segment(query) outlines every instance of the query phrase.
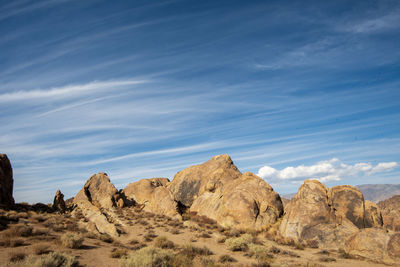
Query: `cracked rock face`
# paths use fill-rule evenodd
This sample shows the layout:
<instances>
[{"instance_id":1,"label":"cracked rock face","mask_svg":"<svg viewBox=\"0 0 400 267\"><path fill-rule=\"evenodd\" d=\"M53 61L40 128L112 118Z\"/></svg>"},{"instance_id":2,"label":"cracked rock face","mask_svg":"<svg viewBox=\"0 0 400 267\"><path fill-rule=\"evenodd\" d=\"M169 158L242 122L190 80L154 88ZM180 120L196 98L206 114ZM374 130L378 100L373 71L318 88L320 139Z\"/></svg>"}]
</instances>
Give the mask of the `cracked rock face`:
<instances>
[{"instance_id":1,"label":"cracked rock face","mask_svg":"<svg viewBox=\"0 0 400 267\"><path fill-rule=\"evenodd\" d=\"M14 204L13 193L13 173L12 169L11 164L6 154L0 154L0 204L8 206L10 206Z\"/></svg>"},{"instance_id":2,"label":"cracked rock face","mask_svg":"<svg viewBox=\"0 0 400 267\"><path fill-rule=\"evenodd\" d=\"M174 194L175 199L187 207L190 211L215 220L218 224L228 227L253 228L260 228L276 222L283 212L283 206L279 195L263 180L259 177L249 172L241 174L228 155L220 155L212 158L203 164L190 167L176 174L169 187Z\"/></svg>"},{"instance_id":3,"label":"cracked rock face","mask_svg":"<svg viewBox=\"0 0 400 267\"><path fill-rule=\"evenodd\" d=\"M182 218L178 212L178 205L174 198L173 193L165 186L169 183L169 179L165 178L152 178L150 179L143 179L137 182L131 183L122 191L125 196L129 199L131 199L140 206L142 206L144 211L160 214L175 218Z\"/></svg>"},{"instance_id":4,"label":"cracked rock face","mask_svg":"<svg viewBox=\"0 0 400 267\"><path fill-rule=\"evenodd\" d=\"M104 173L99 173L92 176L85 184L75 197L73 201L82 213L89 221L93 223L97 231L108 234L112 236L118 236L119 233L113 222L117 221L117 216L115 216L113 211L116 207L121 206L120 201L121 197L114 185L110 181L109 177Z\"/></svg>"},{"instance_id":5,"label":"cracked rock face","mask_svg":"<svg viewBox=\"0 0 400 267\"><path fill-rule=\"evenodd\" d=\"M381 214L378 207L374 204L369 202L365 203L362 193L355 187L346 185L342 186L336 186L329 189L319 182L315 180L306 180L296 194L285 208L285 213L280 228L280 232L283 237L293 239L297 241L308 239L318 239L323 244L327 245L343 246L350 235L359 232L359 229L371 227L381 227L382 223Z\"/></svg>"}]
</instances>

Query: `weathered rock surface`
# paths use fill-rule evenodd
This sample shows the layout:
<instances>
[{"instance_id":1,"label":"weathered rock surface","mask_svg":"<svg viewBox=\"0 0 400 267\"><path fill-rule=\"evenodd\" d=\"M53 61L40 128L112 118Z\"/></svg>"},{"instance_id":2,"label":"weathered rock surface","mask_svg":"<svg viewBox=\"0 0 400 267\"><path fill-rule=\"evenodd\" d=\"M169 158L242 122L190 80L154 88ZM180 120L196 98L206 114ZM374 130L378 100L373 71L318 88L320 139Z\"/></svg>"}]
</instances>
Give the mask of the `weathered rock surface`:
<instances>
[{"instance_id":1,"label":"weathered rock surface","mask_svg":"<svg viewBox=\"0 0 400 267\"><path fill-rule=\"evenodd\" d=\"M143 206L143 210L146 211L158 214L166 215L171 217L182 218L178 212L178 206L176 202L172 193L166 186L169 182L169 179L165 178L153 178L151 179L143 179L137 182L131 183L122 191L125 196L129 199L131 199L136 203Z\"/></svg>"},{"instance_id":2,"label":"weathered rock surface","mask_svg":"<svg viewBox=\"0 0 400 267\"><path fill-rule=\"evenodd\" d=\"M361 230L350 237L347 242L346 246L346 250L351 254L357 255L378 261L391 262L400 256L400 234L391 235L387 233L384 229L374 228L367 228Z\"/></svg>"},{"instance_id":3,"label":"weathered rock surface","mask_svg":"<svg viewBox=\"0 0 400 267\"><path fill-rule=\"evenodd\" d=\"M11 164L6 154L0 154L0 204L9 206L14 204L13 191L13 173L12 169Z\"/></svg>"},{"instance_id":4,"label":"weathered rock surface","mask_svg":"<svg viewBox=\"0 0 400 267\"><path fill-rule=\"evenodd\" d=\"M381 211L377 204L367 200L366 199L364 203L365 209L365 216L364 220L365 226L366 228L373 227L379 227L383 226L383 219Z\"/></svg>"},{"instance_id":5,"label":"weathered rock surface","mask_svg":"<svg viewBox=\"0 0 400 267\"><path fill-rule=\"evenodd\" d=\"M362 193L355 187L348 185L343 185L341 186L336 186L329 189L328 194L329 203L328 203L332 210L333 215L336 217L336 221L340 223L345 219L350 220L353 224L359 228L365 228L364 219L364 199Z\"/></svg>"},{"instance_id":6,"label":"weathered rock surface","mask_svg":"<svg viewBox=\"0 0 400 267\"><path fill-rule=\"evenodd\" d=\"M99 173L92 176L74 198L74 202L85 217L94 224L97 230L101 233L106 233L112 236L118 236L119 234L113 222L118 222L118 220L114 214L113 209L119 206L124 206L120 203L124 201L122 196L111 182L106 173Z\"/></svg>"},{"instance_id":7,"label":"weathered rock surface","mask_svg":"<svg viewBox=\"0 0 400 267\"><path fill-rule=\"evenodd\" d=\"M337 247L344 245L349 236L356 233L361 229L368 227L382 227L382 222L380 212L375 204L368 202L365 204L362 193L356 188L352 186L336 186L328 189L322 184L315 180L306 180L297 193L285 208L285 213L280 228L281 235L286 238L291 238L298 241L308 239L318 239L322 246L329 246L334 245Z\"/></svg>"},{"instance_id":8,"label":"weathered rock surface","mask_svg":"<svg viewBox=\"0 0 400 267\"><path fill-rule=\"evenodd\" d=\"M65 212L66 208L66 205L64 201L64 195L60 192L62 191L58 190L57 191L54 198L53 203L53 209L61 212Z\"/></svg>"},{"instance_id":9,"label":"weathered rock surface","mask_svg":"<svg viewBox=\"0 0 400 267\"><path fill-rule=\"evenodd\" d=\"M381 210L382 214L383 222L384 226L389 229L395 231L400 231L400 195L396 195L386 200L382 201L379 202L378 205Z\"/></svg>"},{"instance_id":10,"label":"weathered rock surface","mask_svg":"<svg viewBox=\"0 0 400 267\"><path fill-rule=\"evenodd\" d=\"M280 232L283 237L298 240L302 239L304 234L302 233L306 230L311 233L312 227L321 224L329 223L331 220L331 212L328 203L328 194L327 196L328 189L321 183L315 180L306 180L303 185L299 188L298 192L285 207L285 213L280 228ZM313 234L308 233L309 236Z\"/></svg>"},{"instance_id":11,"label":"weathered rock surface","mask_svg":"<svg viewBox=\"0 0 400 267\"><path fill-rule=\"evenodd\" d=\"M275 223L277 219L283 212L283 206L279 195L263 180L259 177L253 174L248 172L242 175L231 159L228 155L219 155L202 164L190 167L177 173L172 181L168 186L174 195L176 201L195 213L213 219L223 226L231 226L243 228L260 227Z\"/></svg>"},{"instance_id":12,"label":"weathered rock surface","mask_svg":"<svg viewBox=\"0 0 400 267\"><path fill-rule=\"evenodd\" d=\"M227 155L220 155L212 158L203 164L192 166L177 173L168 187L174 195L176 201L187 207L190 207L196 198L206 192L212 192L221 191L223 186L240 177L241 173L233 163L232 159Z\"/></svg>"},{"instance_id":13,"label":"weathered rock surface","mask_svg":"<svg viewBox=\"0 0 400 267\"><path fill-rule=\"evenodd\" d=\"M283 214L283 206L280 197L264 180L252 173L247 172L239 177L220 187L220 190L210 191L205 192L194 200L193 204L190 208L190 212L195 212L199 215L206 216L216 221L220 224L227 227L252 228L261 228L274 223Z\"/></svg>"}]
</instances>

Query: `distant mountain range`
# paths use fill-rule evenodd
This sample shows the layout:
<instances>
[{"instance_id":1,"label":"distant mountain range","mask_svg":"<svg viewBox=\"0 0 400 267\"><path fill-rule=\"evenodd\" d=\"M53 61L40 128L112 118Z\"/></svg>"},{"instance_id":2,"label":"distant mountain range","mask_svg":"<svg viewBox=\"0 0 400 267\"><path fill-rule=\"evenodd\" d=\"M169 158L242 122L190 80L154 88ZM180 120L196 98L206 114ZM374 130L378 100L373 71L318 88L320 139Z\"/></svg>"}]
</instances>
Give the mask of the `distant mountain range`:
<instances>
[{"instance_id":1,"label":"distant mountain range","mask_svg":"<svg viewBox=\"0 0 400 267\"><path fill-rule=\"evenodd\" d=\"M383 200L387 199L395 195L400 195L400 184L365 184L363 185L356 185L357 188L363 193L364 197L365 200L369 200L376 203ZM282 194L281 196L288 199L290 199L297 193L292 193L288 194Z\"/></svg>"}]
</instances>

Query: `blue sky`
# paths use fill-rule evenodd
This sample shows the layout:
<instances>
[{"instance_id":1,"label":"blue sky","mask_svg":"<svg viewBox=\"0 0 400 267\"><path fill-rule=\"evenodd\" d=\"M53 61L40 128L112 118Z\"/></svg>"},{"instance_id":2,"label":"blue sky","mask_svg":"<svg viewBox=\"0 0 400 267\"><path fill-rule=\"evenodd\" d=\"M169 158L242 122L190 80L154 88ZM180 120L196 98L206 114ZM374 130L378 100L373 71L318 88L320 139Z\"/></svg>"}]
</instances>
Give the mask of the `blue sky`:
<instances>
[{"instance_id":1,"label":"blue sky","mask_svg":"<svg viewBox=\"0 0 400 267\"><path fill-rule=\"evenodd\" d=\"M141 178L172 177L178 171L191 165L204 162L214 155L228 153L242 172L251 171L260 175L280 193L294 192L305 178L317 178L331 186L339 184L400 183L400 139L400 1L103 1L0 1L0 152L8 154L14 169L14 195L17 201L50 202L59 187L67 197L74 196L91 175L100 171L107 172L118 189Z\"/></svg>"}]
</instances>

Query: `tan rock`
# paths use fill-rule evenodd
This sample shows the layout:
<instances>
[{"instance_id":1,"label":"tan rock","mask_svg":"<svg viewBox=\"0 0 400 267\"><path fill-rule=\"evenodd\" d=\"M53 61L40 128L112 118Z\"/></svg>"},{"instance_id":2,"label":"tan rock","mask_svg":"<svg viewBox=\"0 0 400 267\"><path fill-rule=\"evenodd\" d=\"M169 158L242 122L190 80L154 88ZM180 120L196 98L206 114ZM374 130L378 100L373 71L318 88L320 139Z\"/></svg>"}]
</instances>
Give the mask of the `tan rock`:
<instances>
[{"instance_id":1,"label":"tan rock","mask_svg":"<svg viewBox=\"0 0 400 267\"><path fill-rule=\"evenodd\" d=\"M361 230L357 233L351 236L347 242L346 246L347 250L350 254L357 255L371 259L379 261L387 261L387 247L390 239L390 235L386 233L386 231L382 229L376 228L367 228Z\"/></svg>"},{"instance_id":2,"label":"tan rock","mask_svg":"<svg viewBox=\"0 0 400 267\"><path fill-rule=\"evenodd\" d=\"M178 212L178 206L171 191L165 186L170 182L167 178L153 178L151 179L143 179L137 182L131 183L121 192L129 199L133 199L138 205L143 205L143 210L154 213L166 215L171 217L182 218Z\"/></svg>"},{"instance_id":3,"label":"tan rock","mask_svg":"<svg viewBox=\"0 0 400 267\"><path fill-rule=\"evenodd\" d=\"M0 204L3 205L10 206L14 204L13 191L13 172L10 161L9 160L6 154L0 154Z\"/></svg>"},{"instance_id":4,"label":"tan rock","mask_svg":"<svg viewBox=\"0 0 400 267\"><path fill-rule=\"evenodd\" d=\"M378 205L380 209L382 214L383 222L384 226L389 229L395 231L400 231L400 195L396 195L386 200L382 201L379 202Z\"/></svg>"},{"instance_id":5,"label":"tan rock","mask_svg":"<svg viewBox=\"0 0 400 267\"><path fill-rule=\"evenodd\" d=\"M348 185L344 185L340 186L336 186L329 189L328 194L329 204L333 209L336 219L340 224L344 220L349 220L356 226L361 229L365 227L364 218L364 199L362 193L355 187Z\"/></svg>"},{"instance_id":6,"label":"tan rock","mask_svg":"<svg viewBox=\"0 0 400 267\"><path fill-rule=\"evenodd\" d=\"M64 195L60 192L62 191L58 190L57 191L54 198L53 203L53 209L61 212L65 212L66 208L66 205L64 201Z\"/></svg>"},{"instance_id":7,"label":"tan rock","mask_svg":"<svg viewBox=\"0 0 400 267\"><path fill-rule=\"evenodd\" d=\"M311 231L311 227L321 224L329 223L331 220L331 212L330 207L328 204L328 199L327 195L328 189L321 183L315 180L306 180L302 186L299 189L297 193L285 207L285 214L279 229L282 236L286 238L291 238L295 240L300 240L304 234L305 230Z\"/></svg>"},{"instance_id":8,"label":"tan rock","mask_svg":"<svg viewBox=\"0 0 400 267\"><path fill-rule=\"evenodd\" d=\"M174 195L176 201L185 206L190 207L195 199L206 192L212 192L221 191L223 186L233 181L242 175L228 155L220 155L212 158L205 163L187 168L177 173L168 187Z\"/></svg>"},{"instance_id":9,"label":"tan rock","mask_svg":"<svg viewBox=\"0 0 400 267\"><path fill-rule=\"evenodd\" d=\"M190 212L195 212L199 215L206 216L216 221L220 224L226 227L249 228L261 228L274 223L283 214L283 206L279 195L273 191L272 187L259 177L249 172L247 172L240 177L220 186L220 189L213 192L209 191L205 192L194 200L193 204L190 208Z\"/></svg>"},{"instance_id":10,"label":"tan rock","mask_svg":"<svg viewBox=\"0 0 400 267\"><path fill-rule=\"evenodd\" d=\"M378 206L374 203L370 201L366 200L364 203L365 209L365 217L364 221L365 225L366 228L373 227L382 227L383 225L383 221L381 212Z\"/></svg>"},{"instance_id":11,"label":"tan rock","mask_svg":"<svg viewBox=\"0 0 400 267\"><path fill-rule=\"evenodd\" d=\"M388 245L388 252L389 256L395 259L398 258L400 258L400 233L395 233L397 234L393 234L390 239Z\"/></svg>"},{"instance_id":12,"label":"tan rock","mask_svg":"<svg viewBox=\"0 0 400 267\"><path fill-rule=\"evenodd\" d=\"M113 211L117 205L116 200L120 199L118 191L110 181L109 177L104 173L99 173L94 175L87 181L82 189L78 193L73 200L74 202L85 217L91 222L95 224L97 230L101 233L106 233L112 236L118 236L119 234L113 222L119 222Z\"/></svg>"}]
</instances>

